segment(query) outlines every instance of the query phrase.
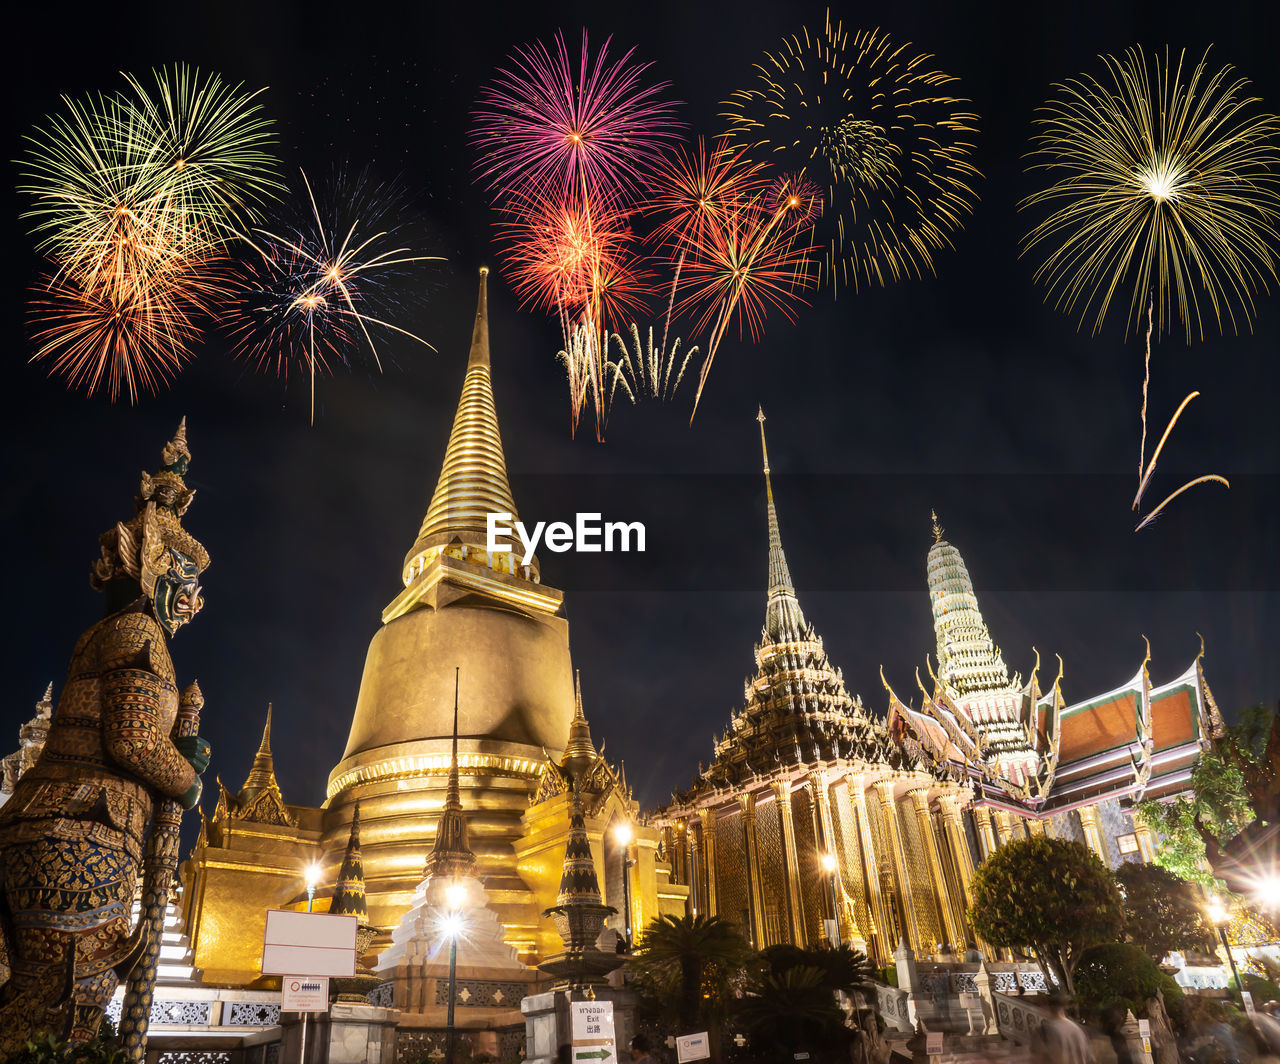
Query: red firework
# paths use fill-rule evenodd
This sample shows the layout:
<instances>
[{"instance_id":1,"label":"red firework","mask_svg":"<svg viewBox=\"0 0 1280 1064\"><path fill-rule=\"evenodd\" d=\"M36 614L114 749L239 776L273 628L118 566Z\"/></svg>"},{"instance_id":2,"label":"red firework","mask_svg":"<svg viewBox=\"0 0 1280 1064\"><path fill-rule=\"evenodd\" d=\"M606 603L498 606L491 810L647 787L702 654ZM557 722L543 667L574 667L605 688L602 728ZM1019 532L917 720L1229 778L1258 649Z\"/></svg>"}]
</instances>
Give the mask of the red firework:
<instances>
[{"instance_id":1,"label":"red firework","mask_svg":"<svg viewBox=\"0 0 1280 1064\"><path fill-rule=\"evenodd\" d=\"M514 52L512 70L500 70L495 80L481 92L470 137L478 152L477 177L489 185L497 200L532 189L559 189L561 193L591 195L602 189L638 191L647 186L647 170L660 160L667 146L677 138L681 124L674 119L675 103L661 98L670 83L643 86L642 77L651 63L631 64L634 48L614 63L607 60L608 38L592 62L586 30L576 68L560 33L556 34L553 53L541 40Z\"/></svg>"}]
</instances>

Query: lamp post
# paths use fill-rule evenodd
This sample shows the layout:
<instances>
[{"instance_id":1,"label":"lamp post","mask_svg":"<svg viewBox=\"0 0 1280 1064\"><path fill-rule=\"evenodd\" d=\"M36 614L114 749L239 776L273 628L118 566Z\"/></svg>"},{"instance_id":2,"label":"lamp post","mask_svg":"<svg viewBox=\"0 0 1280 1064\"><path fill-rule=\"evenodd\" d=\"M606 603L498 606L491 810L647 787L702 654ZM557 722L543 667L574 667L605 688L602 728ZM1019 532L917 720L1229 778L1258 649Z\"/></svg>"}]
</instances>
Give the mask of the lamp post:
<instances>
[{"instance_id":1,"label":"lamp post","mask_svg":"<svg viewBox=\"0 0 1280 1064\"><path fill-rule=\"evenodd\" d=\"M838 948L842 945L839 924L839 914L835 874L837 866L837 860L834 854L828 852L821 854L820 863L826 875L830 895L832 920L834 934L830 937L833 947Z\"/></svg>"},{"instance_id":2,"label":"lamp post","mask_svg":"<svg viewBox=\"0 0 1280 1064\"><path fill-rule=\"evenodd\" d=\"M466 888L460 883L452 882L445 889L445 898L448 911L443 921L443 928L450 940L450 951L445 1064L453 1064L455 1048L455 1013L457 940L462 928L461 907L466 897Z\"/></svg>"},{"instance_id":3,"label":"lamp post","mask_svg":"<svg viewBox=\"0 0 1280 1064\"><path fill-rule=\"evenodd\" d=\"M1243 995L1243 986L1230 947L1227 936L1227 928L1229 924L1229 914L1221 900L1214 898L1208 906L1208 915L1218 931L1232 971L1238 989Z\"/></svg>"},{"instance_id":4,"label":"lamp post","mask_svg":"<svg viewBox=\"0 0 1280 1064\"><path fill-rule=\"evenodd\" d=\"M625 945L627 954L631 952L633 932L632 923L632 911L630 889L630 869L635 863L630 856L630 844L633 838L633 832L629 823L623 822L614 829L615 840L622 848L622 869L625 922Z\"/></svg>"},{"instance_id":5,"label":"lamp post","mask_svg":"<svg viewBox=\"0 0 1280 1064\"><path fill-rule=\"evenodd\" d=\"M307 914L312 913L315 894L321 875L321 868L319 864L313 861L307 867L305 871L305 879L307 898ZM305 1064L306 1058L306 1051L307 1029L309 1013L304 1011L302 1015L300 1038L300 1045L299 1064Z\"/></svg>"}]
</instances>

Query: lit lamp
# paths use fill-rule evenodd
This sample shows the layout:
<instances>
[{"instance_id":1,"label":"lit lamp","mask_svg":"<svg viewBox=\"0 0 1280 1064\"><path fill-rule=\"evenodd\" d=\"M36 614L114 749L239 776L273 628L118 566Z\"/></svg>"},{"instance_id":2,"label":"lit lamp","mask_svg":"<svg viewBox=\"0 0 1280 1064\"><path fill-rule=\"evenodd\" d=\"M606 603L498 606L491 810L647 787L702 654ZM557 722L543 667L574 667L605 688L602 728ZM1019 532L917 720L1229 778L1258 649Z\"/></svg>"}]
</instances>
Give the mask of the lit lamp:
<instances>
[{"instance_id":1,"label":"lit lamp","mask_svg":"<svg viewBox=\"0 0 1280 1064\"><path fill-rule=\"evenodd\" d=\"M839 927L839 916L835 874L837 867L837 858L831 852L826 852L820 855L820 863L826 875L830 893L832 920L834 932L831 937L833 946L839 948L841 944L841 939Z\"/></svg>"},{"instance_id":2,"label":"lit lamp","mask_svg":"<svg viewBox=\"0 0 1280 1064\"><path fill-rule=\"evenodd\" d=\"M1257 901L1265 908L1269 910L1274 910L1280 906L1280 877L1272 875L1266 877L1259 882L1255 895Z\"/></svg>"},{"instance_id":3,"label":"lit lamp","mask_svg":"<svg viewBox=\"0 0 1280 1064\"><path fill-rule=\"evenodd\" d=\"M1227 929L1230 918L1227 910L1220 899L1214 898L1208 905L1208 915L1218 931L1232 971L1238 989L1243 993L1243 988L1227 937Z\"/></svg>"},{"instance_id":4,"label":"lit lamp","mask_svg":"<svg viewBox=\"0 0 1280 1064\"><path fill-rule=\"evenodd\" d=\"M308 913L312 913L314 899L317 887L321 877L321 868L318 863L312 862L306 867L305 877L307 896L308 901L307 908Z\"/></svg>"},{"instance_id":5,"label":"lit lamp","mask_svg":"<svg viewBox=\"0 0 1280 1064\"><path fill-rule=\"evenodd\" d=\"M463 928L463 920L460 910L466 899L466 887L456 881L449 884L445 889L445 900L448 911L441 921L441 929L450 938L450 953L445 1064L452 1064L454 1058L455 1038L456 963L457 939Z\"/></svg>"},{"instance_id":6,"label":"lit lamp","mask_svg":"<svg viewBox=\"0 0 1280 1064\"><path fill-rule=\"evenodd\" d=\"M630 844L634 836L630 823L623 822L614 829L614 839L622 848L623 859L622 869L625 923L625 945L627 954L631 952L633 935L630 884L630 868L636 863L630 856Z\"/></svg>"}]
</instances>

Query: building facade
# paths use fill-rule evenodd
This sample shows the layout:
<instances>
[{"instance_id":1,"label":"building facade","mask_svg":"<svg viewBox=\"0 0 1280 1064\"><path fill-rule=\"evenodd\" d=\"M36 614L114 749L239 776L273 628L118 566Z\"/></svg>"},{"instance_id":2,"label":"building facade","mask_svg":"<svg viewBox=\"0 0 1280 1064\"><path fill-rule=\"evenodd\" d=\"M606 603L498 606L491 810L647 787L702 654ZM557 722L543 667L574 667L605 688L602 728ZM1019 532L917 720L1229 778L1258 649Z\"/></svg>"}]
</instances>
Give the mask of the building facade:
<instances>
[{"instance_id":1,"label":"building facade","mask_svg":"<svg viewBox=\"0 0 1280 1064\"><path fill-rule=\"evenodd\" d=\"M755 655L756 672L705 770L655 815L678 881L690 887L690 908L737 922L757 949L780 943L851 942L883 966L903 939L920 955L941 958L981 947L966 917L975 867L1011 839L1044 833L1086 842L1110 868L1125 860L1153 860L1154 838L1131 814L1136 801L1172 797L1187 791L1196 756L1224 727L1197 658L1178 678L1153 687L1145 660L1129 684L1077 704L1064 705L1058 675L1047 693L1039 687L1038 664L1026 683L1009 672L984 623L964 560L935 523L925 571L933 610L938 665L915 708L885 683L889 703L883 720L851 696L799 604L782 544L760 414L767 505L768 573L765 620Z\"/></svg>"}]
</instances>

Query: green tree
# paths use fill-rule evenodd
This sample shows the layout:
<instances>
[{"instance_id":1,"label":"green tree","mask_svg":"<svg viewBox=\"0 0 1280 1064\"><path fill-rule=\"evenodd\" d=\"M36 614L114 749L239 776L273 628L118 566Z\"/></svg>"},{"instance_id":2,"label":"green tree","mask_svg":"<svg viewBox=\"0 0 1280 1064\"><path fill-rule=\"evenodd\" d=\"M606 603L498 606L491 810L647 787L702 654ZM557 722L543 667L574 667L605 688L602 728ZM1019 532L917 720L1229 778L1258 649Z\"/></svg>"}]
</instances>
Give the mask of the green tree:
<instances>
[{"instance_id":1,"label":"green tree","mask_svg":"<svg viewBox=\"0 0 1280 1064\"><path fill-rule=\"evenodd\" d=\"M739 1006L740 1019L749 1035L752 1060L790 1062L796 1053L807 1052L811 1059L848 1059L847 1046L853 1035L844 1024L844 1013L836 1004L828 972L822 968L806 965L791 966L779 971L773 970L767 963L749 980Z\"/></svg>"},{"instance_id":2,"label":"green tree","mask_svg":"<svg viewBox=\"0 0 1280 1064\"><path fill-rule=\"evenodd\" d=\"M1123 925L1122 901L1113 876L1088 847L1081 843L1040 836L1008 843L985 860L975 872L972 886L973 902L969 912L976 934L996 947L1027 947L1033 950L1047 977L1052 973L1067 993L1074 993L1073 974L1083 952L1090 946L1116 940Z\"/></svg>"},{"instance_id":3,"label":"green tree","mask_svg":"<svg viewBox=\"0 0 1280 1064\"><path fill-rule=\"evenodd\" d=\"M1077 969L1075 983L1080 1006L1085 1012L1097 1016L1105 1010L1115 1008L1131 1010L1138 1016L1145 1015L1147 1001L1161 992L1170 1017L1179 1016L1183 1010L1183 993L1177 985L1142 948L1130 943L1111 943L1092 947L1084 952Z\"/></svg>"},{"instance_id":4,"label":"green tree","mask_svg":"<svg viewBox=\"0 0 1280 1064\"><path fill-rule=\"evenodd\" d=\"M1155 863L1182 878L1219 890L1219 884L1207 865L1204 832L1221 845L1229 842L1256 819L1246 777L1261 770L1265 763L1268 739L1272 725L1272 714L1264 704L1243 709L1237 722L1227 727L1226 734L1217 741L1216 749L1202 752L1192 771L1189 793L1167 802L1149 800L1139 804L1136 815L1159 836Z\"/></svg>"},{"instance_id":5,"label":"green tree","mask_svg":"<svg viewBox=\"0 0 1280 1064\"><path fill-rule=\"evenodd\" d=\"M1157 964L1171 950L1192 948L1213 940L1215 933L1203 910L1198 886L1159 866L1132 862L1124 864L1114 873L1123 898L1125 939L1145 949Z\"/></svg>"},{"instance_id":6,"label":"green tree","mask_svg":"<svg viewBox=\"0 0 1280 1064\"><path fill-rule=\"evenodd\" d=\"M717 917L665 915L652 921L644 931L640 947L629 962L643 996L664 1015L674 1016L681 1030L685 1032L716 1028L727 1012L732 995L732 978L741 972L751 954L736 925Z\"/></svg>"}]
</instances>

